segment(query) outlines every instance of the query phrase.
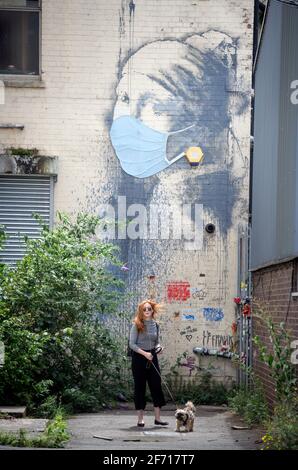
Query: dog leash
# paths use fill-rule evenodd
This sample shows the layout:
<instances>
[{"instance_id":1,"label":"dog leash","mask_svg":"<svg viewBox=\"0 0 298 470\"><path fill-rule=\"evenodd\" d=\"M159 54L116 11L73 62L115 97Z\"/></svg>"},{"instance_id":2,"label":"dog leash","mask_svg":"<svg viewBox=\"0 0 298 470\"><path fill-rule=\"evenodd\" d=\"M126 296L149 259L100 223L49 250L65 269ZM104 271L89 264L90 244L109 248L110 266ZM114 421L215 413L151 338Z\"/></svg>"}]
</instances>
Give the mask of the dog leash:
<instances>
[{"instance_id":1,"label":"dog leash","mask_svg":"<svg viewBox=\"0 0 298 470\"><path fill-rule=\"evenodd\" d=\"M149 362L154 366L154 367L156 371L161 379L162 382L165 386L172 400L176 407L177 409L178 407L178 406L175 400L174 399L172 394L167 384L163 378L162 377L160 373L153 362L153 360Z\"/></svg>"}]
</instances>

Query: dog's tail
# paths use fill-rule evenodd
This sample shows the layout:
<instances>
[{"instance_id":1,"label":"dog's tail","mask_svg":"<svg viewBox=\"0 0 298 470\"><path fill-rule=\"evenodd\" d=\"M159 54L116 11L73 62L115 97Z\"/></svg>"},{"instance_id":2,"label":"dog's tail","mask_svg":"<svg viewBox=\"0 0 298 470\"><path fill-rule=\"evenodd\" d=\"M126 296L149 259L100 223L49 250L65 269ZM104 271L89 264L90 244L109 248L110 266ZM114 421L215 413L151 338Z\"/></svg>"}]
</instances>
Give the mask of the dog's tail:
<instances>
[{"instance_id":1,"label":"dog's tail","mask_svg":"<svg viewBox=\"0 0 298 470\"><path fill-rule=\"evenodd\" d=\"M189 409L194 413L196 412L196 409L194 405L191 401L188 401L185 406L185 407Z\"/></svg>"}]
</instances>

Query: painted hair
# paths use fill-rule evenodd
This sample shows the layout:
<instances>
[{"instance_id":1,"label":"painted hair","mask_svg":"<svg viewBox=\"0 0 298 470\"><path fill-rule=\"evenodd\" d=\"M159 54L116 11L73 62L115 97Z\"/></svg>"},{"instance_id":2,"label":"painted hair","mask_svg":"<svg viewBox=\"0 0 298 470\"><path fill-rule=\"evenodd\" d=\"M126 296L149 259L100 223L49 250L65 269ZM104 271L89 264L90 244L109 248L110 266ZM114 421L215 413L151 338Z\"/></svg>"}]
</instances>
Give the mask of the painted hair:
<instances>
[{"instance_id":1,"label":"painted hair","mask_svg":"<svg viewBox=\"0 0 298 470\"><path fill-rule=\"evenodd\" d=\"M144 318L143 309L145 304L149 303L151 306L153 311L152 316L154 320L157 314L161 309L162 308L161 304L160 304L155 301L150 299L147 299L138 304L136 315L134 319L134 322L137 328L137 330L143 332L145 327L144 322Z\"/></svg>"}]
</instances>

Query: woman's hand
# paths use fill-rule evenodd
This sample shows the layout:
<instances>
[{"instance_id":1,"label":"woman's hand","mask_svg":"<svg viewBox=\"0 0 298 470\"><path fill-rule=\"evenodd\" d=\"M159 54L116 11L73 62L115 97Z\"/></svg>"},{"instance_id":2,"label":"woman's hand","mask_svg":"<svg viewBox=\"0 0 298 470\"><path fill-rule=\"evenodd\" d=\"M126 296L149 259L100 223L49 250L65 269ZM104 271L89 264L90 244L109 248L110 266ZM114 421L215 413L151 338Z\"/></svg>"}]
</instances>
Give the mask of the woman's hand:
<instances>
[{"instance_id":1,"label":"woman's hand","mask_svg":"<svg viewBox=\"0 0 298 470\"><path fill-rule=\"evenodd\" d=\"M148 359L146 360L152 361L153 359L153 355L149 352L147 352L143 355Z\"/></svg>"}]
</instances>

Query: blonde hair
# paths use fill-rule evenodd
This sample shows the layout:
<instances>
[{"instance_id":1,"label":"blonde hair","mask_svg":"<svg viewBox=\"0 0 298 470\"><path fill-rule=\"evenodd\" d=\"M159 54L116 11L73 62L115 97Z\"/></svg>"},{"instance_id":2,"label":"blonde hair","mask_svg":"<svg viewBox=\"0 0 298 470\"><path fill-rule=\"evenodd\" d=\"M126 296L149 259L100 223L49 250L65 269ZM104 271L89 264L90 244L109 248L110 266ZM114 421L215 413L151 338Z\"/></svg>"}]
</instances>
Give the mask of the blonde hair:
<instances>
[{"instance_id":1,"label":"blonde hair","mask_svg":"<svg viewBox=\"0 0 298 470\"><path fill-rule=\"evenodd\" d=\"M154 320L156 316L162 308L162 305L153 300L149 299L147 299L138 304L136 315L134 319L134 324L136 325L138 332L143 332L145 327L144 322L144 315L143 311L144 305L148 303L151 305L152 309L152 316Z\"/></svg>"}]
</instances>

